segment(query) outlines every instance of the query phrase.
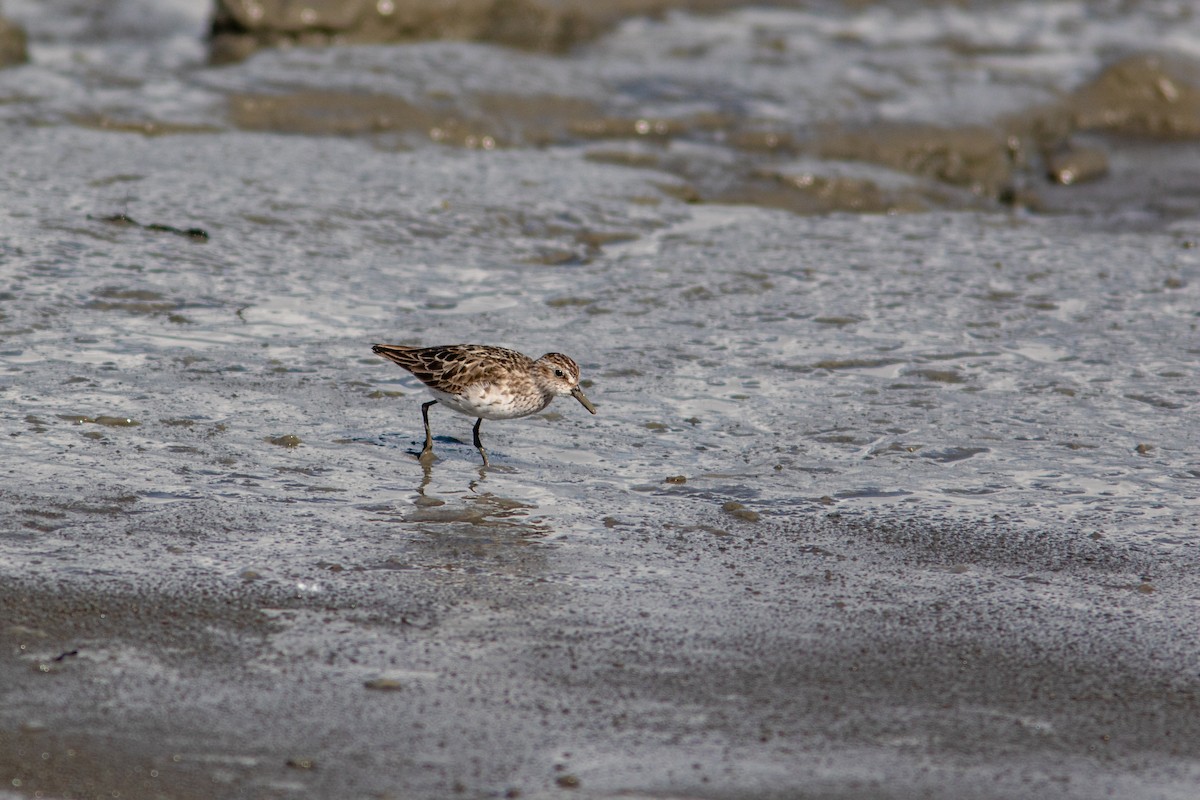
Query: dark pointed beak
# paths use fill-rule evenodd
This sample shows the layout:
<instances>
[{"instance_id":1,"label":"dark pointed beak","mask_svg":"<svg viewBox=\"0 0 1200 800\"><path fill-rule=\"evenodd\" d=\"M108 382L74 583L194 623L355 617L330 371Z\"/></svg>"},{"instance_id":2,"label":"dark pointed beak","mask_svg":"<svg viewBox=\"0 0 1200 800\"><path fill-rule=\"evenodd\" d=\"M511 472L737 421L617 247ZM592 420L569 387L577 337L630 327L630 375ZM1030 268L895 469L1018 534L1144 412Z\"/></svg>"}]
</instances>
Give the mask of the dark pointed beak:
<instances>
[{"instance_id":1,"label":"dark pointed beak","mask_svg":"<svg viewBox=\"0 0 1200 800\"><path fill-rule=\"evenodd\" d=\"M597 413L595 408L592 404L586 397L578 386L575 386L571 391L571 395L576 399L593 415Z\"/></svg>"}]
</instances>

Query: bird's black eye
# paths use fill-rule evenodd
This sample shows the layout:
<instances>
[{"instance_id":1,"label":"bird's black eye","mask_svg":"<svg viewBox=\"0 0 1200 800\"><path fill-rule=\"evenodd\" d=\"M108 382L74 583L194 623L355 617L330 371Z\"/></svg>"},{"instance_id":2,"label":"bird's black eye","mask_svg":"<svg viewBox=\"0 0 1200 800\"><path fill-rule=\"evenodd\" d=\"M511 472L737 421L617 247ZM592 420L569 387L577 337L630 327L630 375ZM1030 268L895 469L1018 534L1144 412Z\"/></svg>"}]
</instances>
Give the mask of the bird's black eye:
<instances>
[{"instance_id":1,"label":"bird's black eye","mask_svg":"<svg viewBox=\"0 0 1200 800\"><path fill-rule=\"evenodd\" d=\"M560 369L555 369L554 373L556 377L562 378L566 376L565 375L564 372Z\"/></svg>"}]
</instances>

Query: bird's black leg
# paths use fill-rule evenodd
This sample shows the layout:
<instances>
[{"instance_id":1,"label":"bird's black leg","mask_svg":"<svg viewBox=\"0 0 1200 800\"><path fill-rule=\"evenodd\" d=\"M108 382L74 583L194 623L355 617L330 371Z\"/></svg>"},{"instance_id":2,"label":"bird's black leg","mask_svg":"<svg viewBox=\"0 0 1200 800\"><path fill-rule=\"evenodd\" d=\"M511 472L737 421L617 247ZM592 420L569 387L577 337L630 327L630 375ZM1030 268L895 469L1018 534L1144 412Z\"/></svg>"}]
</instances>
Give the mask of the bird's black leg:
<instances>
[{"instance_id":1,"label":"bird's black leg","mask_svg":"<svg viewBox=\"0 0 1200 800\"><path fill-rule=\"evenodd\" d=\"M426 403L422 404L422 415L424 423L426 437L424 447L419 457L422 460L427 456L432 456L432 439L428 416L428 409L439 401L433 400Z\"/></svg>"},{"instance_id":2,"label":"bird's black leg","mask_svg":"<svg viewBox=\"0 0 1200 800\"><path fill-rule=\"evenodd\" d=\"M482 418L478 418L473 430L474 436L474 444L482 455L484 467L489 465L487 454L481 442L480 435L480 426L482 422Z\"/></svg>"}]
</instances>

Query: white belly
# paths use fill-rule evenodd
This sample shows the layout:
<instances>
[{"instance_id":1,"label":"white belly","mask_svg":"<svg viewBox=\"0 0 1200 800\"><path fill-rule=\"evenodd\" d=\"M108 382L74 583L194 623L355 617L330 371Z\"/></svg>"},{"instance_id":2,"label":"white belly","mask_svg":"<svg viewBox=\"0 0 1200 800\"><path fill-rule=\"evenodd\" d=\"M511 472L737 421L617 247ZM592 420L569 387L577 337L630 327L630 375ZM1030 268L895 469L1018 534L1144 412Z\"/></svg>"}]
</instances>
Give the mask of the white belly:
<instances>
[{"instance_id":1,"label":"white belly","mask_svg":"<svg viewBox=\"0 0 1200 800\"><path fill-rule=\"evenodd\" d=\"M533 396L515 396L511 393L502 391L492 384L482 384L470 387L461 395L452 395L433 389L429 390L438 401L452 409L469 416L486 419L508 419L522 417L540 411L548 404L540 394Z\"/></svg>"}]
</instances>

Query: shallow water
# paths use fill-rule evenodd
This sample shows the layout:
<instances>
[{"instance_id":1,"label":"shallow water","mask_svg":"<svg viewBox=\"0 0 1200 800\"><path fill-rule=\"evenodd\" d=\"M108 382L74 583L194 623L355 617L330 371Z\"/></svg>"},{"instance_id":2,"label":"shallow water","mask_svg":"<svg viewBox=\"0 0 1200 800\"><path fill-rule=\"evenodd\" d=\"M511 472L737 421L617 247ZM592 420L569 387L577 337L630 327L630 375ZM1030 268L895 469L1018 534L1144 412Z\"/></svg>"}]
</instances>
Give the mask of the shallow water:
<instances>
[{"instance_id":1,"label":"shallow water","mask_svg":"<svg viewBox=\"0 0 1200 800\"><path fill-rule=\"evenodd\" d=\"M1131 543L1189 544L1200 474L1189 410L1196 403L1196 255L1187 227L1131 232L1096 230L1081 220L965 214L814 218L758 209L634 202L649 191L645 175L548 154L456 152L452 159L373 151L354 141L322 141L318 160L266 198L241 190L287 170L301 141L244 134L142 140L66 127L13 135L14 163L33 164L64 154L9 223L10 296L5 313L12 474L88 485L96 469L133 494L205 495L244 472L263 475L287 466L321 471L319 504L332 521L360 503L419 480L420 386L369 351L371 342L495 342L537 353L558 349L579 359L601 413L593 419L569 402L551 406L551 418L483 426L501 468L485 476L498 492L547 506L546 471L563 481L546 512L604 535L597 521L612 512L654 519L665 505L735 500L760 513L787 515L836 505L920 516L998 514L1034 526L1069 525ZM116 203L86 202L62 175L87 174L97 160L106 167L92 182L121 174L128 207L161 206L154 219L209 231L207 242L95 219ZM467 420L435 407L434 429L445 438L432 479L458 484L477 470ZM539 262L545 248L566 248L590 229L620 233L619 239L564 265ZM305 484L289 473L258 484L257 501L291 502ZM108 415L138 422L125 428L77 421ZM354 174L352 195L328 190L347 170ZM300 437L295 449L269 443L284 434ZM197 213L202 196L221 201Z\"/></svg>"},{"instance_id":2,"label":"shallow water","mask_svg":"<svg viewBox=\"0 0 1200 800\"><path fill-rule=\"evenodd\" d=\"M1171 750L1143 720L1112 759L1096 762L1086 737L1121 736L1103 692L1143 698L1185 732L1194 715L1193 625L1200 435L1194 422L1200 378L1200 199L1182 176L1153 196L1120 189L1193 169L1194 142L1114 140L1108 189L1045 189L1058 213L1006 207L972 196L925 213L800 215L757 201L688 203L685 183L715 187L751 169L727 135L772 122L801 138L823 123L973 123L1066 93L1115 55L1143 48L1195 53L1194 19L1181 5L1140 3L1131 17L1069 2L977 10L750 11L636 21L562 58L461 43L267 51L238 66L203 64L204 4L119 2L105 12L10 0L4 10L31 30L32 64L0 72L5 157L0 165L0 397L4 401L0 566L10 585L13 700L0 737L125 729L137 754L173 721L144 696L194 714L170 745L201 783L218 774L245 797L265 789L321 795L340 781L276 763L279 752L362 765L348 785L437 797L459 782L479 796L556 794L558 772L576 770L601 796L882 791L891 796L1019 797L1027 782L1054 787L1060 759L1079 797L1116 788L1130 796L1185 796L1197 754ZM420 384L369 350L375 343L483 342L574 357L597 416L564 399L537 417L482 426L493 468L481 469L467 418L433 407L436 463L421 467ZM773 152L754 164L777 175L846 168L906 186L913 176ZM363 682L380 679L417 687L403 731ZM395 105L365 129L347 92L385 93ZM45 665L76 693L69 705L27 668ZM1013 743L988 733L992 714L1020 719ZM558 713L563 705L613 708L613 719ZM1045 709L1033 688L1087 705ZM416 754L411 763L378 743L396 735ZM894 668L934 687L909 697ZM997 695L987 659L1012 667ZM940 681L963 705L937 712ZM236 760L257 734L274 750ZM302 97L257 117L266 96ZM943 759L931 775L921 772L924 747ZM58 643L83 655L53 662ZM841 674L859 659L863 685ZM1158 759L1138 783L1144 752ZM995 779L995 793L961 793Z\"/></svg>"}]
</instances>

